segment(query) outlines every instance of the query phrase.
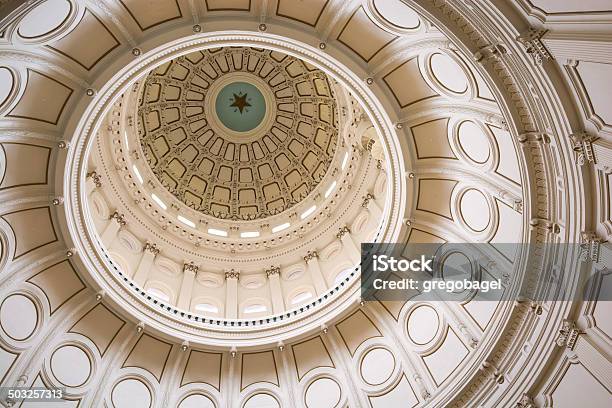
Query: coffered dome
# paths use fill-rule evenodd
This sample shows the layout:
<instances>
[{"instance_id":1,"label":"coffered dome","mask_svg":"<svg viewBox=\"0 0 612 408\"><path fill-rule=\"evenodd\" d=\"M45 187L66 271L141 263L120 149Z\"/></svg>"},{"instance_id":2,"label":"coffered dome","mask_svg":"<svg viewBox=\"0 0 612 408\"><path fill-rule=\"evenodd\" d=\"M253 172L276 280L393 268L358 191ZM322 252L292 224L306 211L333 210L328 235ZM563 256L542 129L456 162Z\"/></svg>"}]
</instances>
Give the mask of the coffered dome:
<instances>
[{"instance_id":1,"label":"coffered dome","mask_svg":"<svg viewBox=\"0 0 612 408\"><path fill-rule=\"evenodd\" d=\"M330 168L338 142L338 118L332 82L322 71L303 61L281 52L244 47L230 47L194 52L165 63L150 73L142 86L137 118L141 145L148 164L161 184L186 205L207 215L228 220L251 220L277 214L290 208L307 197L321 181Z\"/></svg>"},{"instance_id":2,"label":"coffered dome","mask_svg":"<svg viewBox=\"0 0 612 408\"><path fill-rule=\"evenodd\" d=\"M608 407L612 386L611 341L612 193L612 103L604 85L612 78L612 15L607 1L497 0L444 1L438 0L0 0L0 385L2 389L61 389L64 401L56 406L132 408L465 408ZM452 301L411 290L394 299L362 291L360 245L368 243L397 243L405 259L422 243L443 248L434 282L453 280L452 275L499 283L505 295L479 287L453 292ZM1 406L27 406L25 402L0 393Z\"/></svg>"}]
</instances>

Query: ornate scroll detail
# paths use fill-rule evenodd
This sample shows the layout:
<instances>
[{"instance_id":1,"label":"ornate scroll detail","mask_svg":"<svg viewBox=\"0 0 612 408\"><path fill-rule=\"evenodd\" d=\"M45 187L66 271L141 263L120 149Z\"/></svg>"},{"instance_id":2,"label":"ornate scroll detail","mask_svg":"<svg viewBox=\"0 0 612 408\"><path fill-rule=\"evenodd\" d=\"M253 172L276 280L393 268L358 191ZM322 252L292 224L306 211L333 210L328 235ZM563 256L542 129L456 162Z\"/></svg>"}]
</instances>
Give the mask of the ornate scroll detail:
<instances>
[{"instance_id":1,"label":"ornate scroll detail","mask_svg":"<svg viewBox=\"0 0 612 408\"><path fill-rule=\"evenodd\" d=\"M556 339L556 344L560 347L566 347L570 350L574 348L580 332L573 321L565 320L562 322L562 326Z\"/></svg>"},{"instance_id":2,"label":"ornate scroll detail","mask_svg":"<svg viewBox=\"0 0 612 408\"><path fill-rule=\"evenodd\" d=\"M517 401L516 407L519 408L536 408L536 407L532 398L527 394L523 394L518 402Z\"/></svg>"},{"instance_id":3,"label":"ornate scroll detail","mask_svg":"<svg viewBox=\"0 0 612 408\"><path fill-rule=\"evenodd\" d=\"M591 232L581 232L580 249L580 256L581 260L585 262L589 260L593 262L599 262L600 245L604 241L595 234L596 233Z\"/></svg>"},{"instance_id":4,"label":"ornate scroll detail","mask_svg":"<svg viewBox=\"0 0 612 408\"><path fill-rule=\"evenodd\" d=\"M123 214L121 214L116 211L110 216L109 220L110 219L114 219L119 225L123 227L124 226L128 223L127 222L125 219L125 215Z\"/></svg>"},{"instance_id":5,"label":"ornate scroll detail","mask_svg":"<svg viewBox=\"0 0 612 408\"><path fill-rule=\"evenodd\" d=\"M91 178L93 180L94 184L97 188L101 188L102 186L101 180L101 176L94 171L87 173L86 177L89 178Z\"/></svg>"},{"instance_id":6,"label":"ornate scroll detail","mask_svg":"<svg viewBox=\"0 0 612 408\"><path fill-rule=\"evenodd\" d=\"M199 266L195 265L193 261L188 262L190 263L185 263L183 266L183 271L186 272L190 272L197 273L199 270Z\"/></svg>"},{"instance_id":7,"label":"ornate scroll detail","mask_svg":"<svg viewBox=\"0 0 612 408\"><path fill-rule=\"evenodd\" d=\"M343 226L343 227L339 229L338 233L336 235L337 238L340 239L346 234L351 232L350 228L347 226Z\"/></svg>"},{"instance_id":8,"label":"ornate scroll detail","mask_svg":"<svg viewBox=\"0 0 612 408\"><path fill-rule=\"evenodd\" d=\"M310 261L319 257L317 251L309 251L303 258L306 263L307 263Z\"/></svg>"},{"instance_id":9,"label":"ornate scroll detail","mask_svg":"<svg viewBox=\"0 0 612 408\"><path fill-rule=\"evenodd\" d=\"M531 28L527 32L523 33L517 37L517 41L526 47L526 52L532 56L536 65L541 65L544 61L553 58L542 41L542 38L548 30Z\"/></svg>"},{"instance_id":10,"label":"ornate scroll detail","mask_svg":"<svg viewBox=\"0 0 612 408\"><path fill-rule=\"evenodd\" d=\"M576 163L582 166L588 163L596 163L593 147L593 142L598 139L598 137L591 135L586 132L578 132L570 135L573 145L573 149L576 154Z\"/></svg>"},{"instance_id":11,"label":"ornate scroll detail","mask_svg":"<svg viewBox=\"0 0 612 408\"><path fill-rule=\"evenodd\" d=\"M279 276L280 274L280 266L271 266L270 268L265 270L265 275L266 273L267 278L269 278L272 276Z\"/></svg>"},{"instance_id":12,"label":"ornate scroll detail","mask_svg":"<svg viewBox=\"0 0 612 408\"><path fill-rule=\"evenodd\" d=\"M226 280L230 279L234 279L238 280L240 275L240 272L232 268L233 269L226 270L225 273L225 278Z\"/></svg>"},{"instance_id":13,"label":"ornate scroll detail","mask_svg":"<svg viewBox=\"0 0 612 408\"><path fill-rule=\"evenodd\" d=\"M364 208L368 208L370 201L375 199L375 197L373 194L369 193L368 193L363 197L363 201L361 205Z\"/></svg>"},{"instance_id":14,"label":"ornate scroll detail","mask_svg":"<svg viewBox=\"0 0 612 408\"><path fill-rule=\"evenodd\" d=\"M144 245L143 251L148 251L152 253L154 255L158 255L160 251L160 249L156 246L158 245L148 242Z\"/></svg>"}]
</instances>

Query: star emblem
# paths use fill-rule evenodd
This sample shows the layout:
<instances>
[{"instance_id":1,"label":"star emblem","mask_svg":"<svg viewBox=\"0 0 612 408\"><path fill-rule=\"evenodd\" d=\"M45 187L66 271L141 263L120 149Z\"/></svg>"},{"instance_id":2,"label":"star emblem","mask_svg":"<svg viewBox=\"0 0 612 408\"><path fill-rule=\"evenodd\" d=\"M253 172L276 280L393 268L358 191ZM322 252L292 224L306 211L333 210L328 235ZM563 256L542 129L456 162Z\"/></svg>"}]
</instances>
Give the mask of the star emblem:
<instances>
[{"instance_id":1,"label":"star emblem","mask_svg":"<svg viewBox=\"0 0 612 408\"><path fill-rule=\"evenodd\" d=\"M247 100L247 95L249 94L245 93L243 96L241 91L238 95L234 93L233 96L234 100L232 104L229 106L232 107L236 108L240 111L241 115L245 109L252 106Z\"/></svg>"}]
</instances>

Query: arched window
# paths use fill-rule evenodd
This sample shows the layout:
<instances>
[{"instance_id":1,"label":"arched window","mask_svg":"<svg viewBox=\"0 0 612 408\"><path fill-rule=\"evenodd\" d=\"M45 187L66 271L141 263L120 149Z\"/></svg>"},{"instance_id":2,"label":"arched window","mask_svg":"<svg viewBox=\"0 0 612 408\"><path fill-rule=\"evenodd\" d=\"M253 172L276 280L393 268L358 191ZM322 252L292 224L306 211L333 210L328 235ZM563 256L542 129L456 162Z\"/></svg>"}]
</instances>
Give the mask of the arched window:
<instances>
[{"instance_id":1,"label":"arched window","mask_svg":"<svg viewBox=\"0 0 612 408\"><path fill-rule=\"evenodd\" d=\"M149 295L165 302L170 302L170 296L163 291L159 289L155 288L150 288L146 291Z\"/></svg>"},{"instance_id":2,"label":"arched window","mask_svg":"<svg viewBox=\"0 0 612 408\"><path fill-rule=\"evenodd\" d=\"M342 281L349 277L352 272L353 272L354 268L347 268L338 273L335 278L334 283L337 285Z\"/></svg>"},{"instance_id":3,"label":"arched window","mask_svg":"<svg viewBox=\"0 0 612 408\"><path fill-rule=\"evenodd\" d=\"M243 311L244 314L249 314L262 313L267 311L267 307L265 305L261 304L253 304L246 306Z\"/></svg>"},{"instance_id":4,"label":"arched window","mask_svg":"<svg viewBox=\"0 0 612 408\"><path fill-rule=\"evenodd\" d=\"M291 300L291 304L293 305L297 305L302 303L312 298L313 294L309 291L303 291L294 296Z\"/></svg>"},{"instance_id":5,"label":"arched window","mask_svg":"<svg viewBox=\"0 0 612 408\"><path fill-rule=\"evenodd\" d=\"M204 313L213 313L215 314L219 312L219 308L216 306L210 303L199 303L194 306L194 310L197 312Z\"/></svg>"}]
</instances>

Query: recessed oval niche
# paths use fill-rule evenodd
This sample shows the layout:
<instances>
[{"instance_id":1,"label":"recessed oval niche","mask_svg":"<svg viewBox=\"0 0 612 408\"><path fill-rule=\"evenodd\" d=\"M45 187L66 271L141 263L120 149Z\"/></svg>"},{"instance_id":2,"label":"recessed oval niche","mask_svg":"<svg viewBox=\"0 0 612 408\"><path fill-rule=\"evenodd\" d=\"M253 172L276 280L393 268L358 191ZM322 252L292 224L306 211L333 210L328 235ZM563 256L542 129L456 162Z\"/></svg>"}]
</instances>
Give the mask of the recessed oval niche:
<instances>
[{"instance_id":1,"label":"recessed oval niche","mask_svg":"<svg viewBox=\"0 0 612 408\"><path fill-rule=\"evenodd\" d=\"M9 69L5 67L0 67L0 108L10 95L14 85L14 80L13 75Z\"/></svg>"},{"instance_id":2,"label":"recessed oval niche","mask_svg":"<svg viewBox=\"0 0 612 408\"><path fill-rule=\"evenodd\" d=\"M7 297L0 306L0 323L3 330L8 336L14 340L21 341L28 339L33 334L38 322L38 312L35 305L32 300L25 296L20 294L15 294Z\"/></svg>"},{"instance_id":3,"label":"recessed oval niche","mask_svg":"<svg viewBox=\"0 0 612 408\"><path fill-rule=\"evenodd\" d=\"M258 393L260 394L256 394L248 399L243 408L259 408L263 407L270 408L280 408L280 404L278 402L275 398L268 394L262 393Z\"/></svg>"},{"instance_id":4,"label":"recessed oval niche","mask_svg":"<svg viewBox=\"0 0 612 408\"><path fill-rule=\"evenodd\" d=\"M50 363L53 374L58 381L69 387L78 387L84 384L89 378L91 371L91 362L87 355L81 348L71 345L67 345L59 348L53 352Z\"/></svg>"},{"instance_id":5,"label":"recessed oval niche","mask_svg":"<svg viewBox=\"0 0 612 408\"><path fill-rule=\"evenodd\" d=\"M479 164L482 164L488 161L490 156L490 145L487 137L482 129L476 124L470 121L465 121L458 127L458 140L460 147L469 159Z\"/></svg>"},{"instance_id":6,"label":"recessed oval niche","mask_svg":"<svg viewBox=\"0 0 612 408\"><path fill-rule=\"evenodd\" d=\"M408 6L400 0L374 0L374 6L380 15L391 24L397 27L405 29L414 29L420 26L420 16Z\"/></svg>"},{"instance_id":7,"label":"recessed oval niche","mask_svg":"<svg viewBox=\"0 0 612 408\"><path fill-rule=\"evenodd\" d=\"M383 348L374 348L366 353L362 360L360 369L361 371L361 375L365 382L371 385L379 385L387 381L392 374L395 367L395 360L391 352Z\"/></svg>"},{"instance_id":8,"label":"recessed oval niche","mask_svg":"<svg viewBox=\"0 0 612 408\"><path fill-rule=\"evenodd\" d=\"M59 27L66 20L70 13L72 5L66 0L46 0L27 14L19 24L18 33L22 38L30 39L40 37L53 31Z\"/></svg>"},{"instance_id":9,"label":"recessed oval niche","mask_svg":"<svg viewBox=\"0 0 612 408\"><path fill-rule=\"evenodd\" d=\"M455 252L445 257L442 267L442 276L445 281L454 281L471 280L471 264L469 258L464 254L460 252ZM464 288L460 291L456 289L455 293L463 292Z\"/></svg>"},{"instance_id":10,"label":"recessed oval niche","mask_svg":"<svg viewBox=\"0 0 612 408\"><path fill-rule=\"evenodd\" d=\"M477 232L483 232L489 224L490 220L490 209L486 198L483 193L475 189L470 189L461 195L459 209L460 207L461 216L468 227Z\"/></svg>"},{"instance_id":11,"label":"recessed oval niche","mask_svg":"<svg viewBox=\"0 0 612 408\"><path fill-rule=\"evenodd\" d=\"M447 55L440 53L436 53L431 56L429 61L432 73L440 84L449 91L456 93L465 93L468 88L468 81L464 71L458 63L452 58Z\"/></svg>"},{"instance_id":12,"label":"recessed oval niche","mask_svg":"<svg viewBox=\"0 0 612 408\"><path fill-rule=\"evenodd\" d=\"M424 345L432 341L438 331L439 325L439 318L435 309L427 305L423 305L415 308L408 317L407 324L408 335L415 344Z\"/></svg>"},{"instance_id":13,"label":"recessed oval niche","mask_svg":"<svg viewBox=\"0 0 612 408\"><path fill-rule=\"evenodd\" d=\"M329 378L321 378L316 380L307 388L305 396L306 404L307 408L331 408L336 407L340 400L341 394L340 387L337 382Z\"/></svg>"},{"instance_id":14,"label":"recessed oval niche","mask_svg":"<svg viewBox=\"0 0 612 408\"><path fill-rule=\"evenodd\" d=\"M151 405L151 394L149 389L141 380L131 379L125 379L116 384L112 391L111 397L114 408L149 408Z\"/></svg>"},{"instance_id":15,"label":"recessed oval niche","mask_svg":"<svg viewBox=\"0 0 612 408\"><path fill-rule=\"evenodd\" d=\"M178 407L181 408L215 408L214 403L207 397L203 395L199 394L195 394L187 397L181 401Z\"/></svg>"}]
</instances>

